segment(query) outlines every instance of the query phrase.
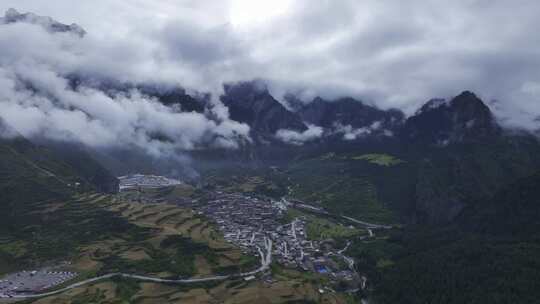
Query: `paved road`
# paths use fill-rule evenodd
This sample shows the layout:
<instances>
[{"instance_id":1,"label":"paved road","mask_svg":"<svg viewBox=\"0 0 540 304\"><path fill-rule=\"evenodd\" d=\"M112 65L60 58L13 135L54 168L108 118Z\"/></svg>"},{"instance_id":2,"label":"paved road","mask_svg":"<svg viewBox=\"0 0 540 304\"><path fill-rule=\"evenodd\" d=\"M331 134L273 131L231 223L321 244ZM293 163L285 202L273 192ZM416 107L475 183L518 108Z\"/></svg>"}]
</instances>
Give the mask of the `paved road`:
<instances>
[{"instance_id":1,"label":"paved road","mask_svg":"<svg viewBox=\"0 0 540 304\"><path fill-rule=\"evenodd\" d=\"M391 229L392 227L391 225L387 225L375 224L359 220L346 216L340 216L343 218L355 223L360 224L366 226L366 228L375 229Z\"/></svg>"},{"instance_id":2,"label":"paved road","mask_svg":"<svg viewBox=\"0 0 540 304\"><path fill-rule=\"evenodd\" d=\"M63 288L49 292L37 294L21 294L9 296L0 293L0 298L26 299L33 298L39 298L54 295L85 285L93 283L98 281L115 277L124 277L142 281L173 284L186 284L225 280L231 278L238 278L250 276L264 271L268 269L271 263L272 255L272 240L265 238L265 243L266 255L262 249L258 248L261 259L261 266L254 271L242 273L234 275L216 276L204 278L180 279L176 280L164 279L153 277L122 273L112 273L78 282Z\"/></svg>"},{"instance_id":3,"label":"paved road","mask_svg":"<svg viewBox=\"0 0 540 304\"><path fill-rule=\"evenodd\" d=\"M324 215L339 216L339 215L327 212L327 211L321 208L310 205L306 203L291 203L284 198L281 199L287 204L297 208L310 210L310 211ZM391 225L387 225L375 224L353 218L346 216L341 215L340 217L342 218L361 225L365 226L366 228L373 229L391 229L392 227Z\"/></svg>"},{"instance_id":4,"label":"paved road","mask_svg":"<svg viewBox=\"0 0 540 304\"><path fill-rule=\"evenodd\" d=\"M338 254L341 254L347 250L351 244L351 242L349 241L347 241L346 246L342 249L338 251Z\"/></svg>"}]
</instances>

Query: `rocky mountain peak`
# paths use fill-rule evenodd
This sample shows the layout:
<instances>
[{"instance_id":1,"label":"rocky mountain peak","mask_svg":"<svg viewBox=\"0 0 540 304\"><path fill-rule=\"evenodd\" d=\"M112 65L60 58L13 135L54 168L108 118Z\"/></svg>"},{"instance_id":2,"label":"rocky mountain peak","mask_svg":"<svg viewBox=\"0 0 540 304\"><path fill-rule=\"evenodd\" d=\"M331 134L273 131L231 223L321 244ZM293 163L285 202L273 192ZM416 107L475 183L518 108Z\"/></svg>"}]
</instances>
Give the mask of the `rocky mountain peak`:
<instances>
[{"instance_id":1,"label":"rocky mountain peak","mask_svg":"<svg viewBox=\"0 0 540 304\"><path fill-rule=\"evenodd\" d=\"M479 98L473 93L468 91L464 91L464 92L457 96L451 100L450 105L451 109L461 117L458 118L465 119L469 119L482 120L485 122L489 122L493 121L493 116L488 106Z\"/></svg>"},{"instance_id":2,"label":"rocky mountain peak","mask_svg":"<svg viewBox=\"0 0 540 304\"><path fill-rule=\"evenodd\" d=\"M393 131L403 122L404 116L402 112L398 110L383 110L354 99L349 97L330 101L317 97L310 103L304 106L299 112L302 118L309 123L327 128L331 128L336 125L349 126L352 128L366 128L374 124L379 125L381 130Z\"/></svg>"},{"instance_id":3,"label":"rocky mountain peak","mask_svg":"<svg viewBox=\"0 0 540 304\"><path fill-rule=\"evenodd\" d=\"M428 112L432 110L435 110L441 107L445 107L449 106L449 102L445 99L436 98L430 100L423 105L415 114L415 115L419 115L419 114Z\"/></svg>"},{"instance_id":4,"label":"rocky mountain peak","mask_svg":"<svg viewBox=\"0 0 540 304\"><path fill-rule=\"evenodd\" d=\"M84 29L78 25L74 23L70 25L63 24L47 16L40 16L33 13L19 13L15 8L11 8L6 11L4 18L0 18L0 24L8 24L21 22L26 23L35 24L41 26L48 31L53 33L58 32L67 32L72 33L82 38L86 33Z\"/></svg>"},{"instance_id":5,"label":"rocky mountain peak","mask_svg":"<svg viewBox=\"0 0 540 304\"><path fill-rule=\"evenodd\" d=\"M432 99L425 104L412 116L407 120L403 133L405 139L443 146L452 143L458 142L481 141L495 137L500 134L500 129L489 107L479 98L473 92L465 91L451 100L437 99Z\"/></svg>"},{"instance_id":6,"label":"rocky mountain peak","mask_svg":"<svg viewBox=\"0 0 540 304\"><path fill-rule=\"evenodd\" d=\"M232 119L249 125L254 135L262 135L268 137L272 137L279 130L284 129L298 131L305 131L307 128L298 114L289 111L278 101L271 95L265 85L258 81L251 81L224 85L224 94L221 98L222 102L229 108L229 112Z\"/></svg>"}]
</instances>

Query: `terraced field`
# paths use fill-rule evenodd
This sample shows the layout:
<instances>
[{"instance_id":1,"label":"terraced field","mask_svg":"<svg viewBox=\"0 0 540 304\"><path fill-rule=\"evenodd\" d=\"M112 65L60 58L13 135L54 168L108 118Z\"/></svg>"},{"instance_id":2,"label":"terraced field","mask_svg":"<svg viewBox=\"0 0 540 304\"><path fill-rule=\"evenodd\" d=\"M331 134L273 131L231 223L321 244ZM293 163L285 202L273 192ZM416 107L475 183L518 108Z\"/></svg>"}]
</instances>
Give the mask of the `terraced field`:
<instances>
[{"instance_id":1,"label":"terraced field","mask_svg":"<svg viewBox=\"0 0 540 304\"><path fill-rule=\"evenodd\" d=\"M158 244L168 236L177 235L192 239L193 241L207 244L213 251L218 253L217 259L222 260L231 261L235 263L239 262L242 257L242 252L237 248L226 242L218 231L203 217L196 214L191 210L180 208L173 205L163 204L156 204L152 205L133 202L120 201L116 201L107 207L109 210L118 212L131 223L135 225L153 230L154 234L150 239L151 244ZM227 266L212 262L216 267Z\"/></svg>"},{"instance_id":2,"label":"terraced field","mask_svg":"<svg viewBox=\"0 0 540 304\"><path fill-rule=\"evenodd\" d=\"M107 237L81 246L73 264L74 270L90 274L99 274L117 271L126 271L141 274L149 274L164 278L183 276L196 277L203 277L233 265L242 270L257 267L258 260L247 258L239 249L224 241L222 237L206 219L189 210L166 204L145 204L127 201L116 197L92 195L81 198L85 203L107 211L127 221L132 227L142 232L136 239L122 233L112 233ZM165 246L165 242L174 244Z\"/></svg>"},{"instance_id":3,"label":"terraced field","mask_svg":"<svg viewBox=\"0 0 540 304\"><path fill-rule=\"evenodd\" d=\"M283 281L271 283L266 283L258 281L246 282L242 280L230 281L217 284L182 287L151 283L135 283L122 280L114 280L95 284L91 286L77 288L58 296L41 299L32 303L38 304L98 303L103 304L125 303L142 304L167 303L190 304L199 304L222 303L230 304L273 303L320 303L339 304L346 303L344 299L332 294L321 295L313 285L296 281Z\"/></svg>"},{"instance_id":4,"label":"terraced field","mask_svg":"<svg viewBox=\"0 0 540 304\"><path fill-rule=\"evenodd\" d=\"M66 202L50 201L33 204L33 218L44 218L42 225L46 226L62 217L62 221L54 230L37 229L48 233L46 238L59 240L46 248L47 243L43 242L39 250L51 250L60 244L67 251L56 258L72 261L69 270L80 273L78 280L117 271L155 276L165 278L182 276L187 277L205 277L225 271L236 271L256 268L259 262L256 258L243 254L241 250L226 242L219 231L204 217L189 210L166 204L145 204L128 201L119 196L111 196L95 194L85 194ZM21 303L59 304L68 303L270 303L345 303L341 297L335 294L319 294L320 282L311 278L289 276L275 278L271 281L256 280L247 282L242 279L220 282L189 285L173 285L139 282L127 279L117 278L79 287L57 295ZM13 255L17 262L25 264L33 247L28 239L17 243L1 241L0 248Z\"/></svg>"}]
</instances>

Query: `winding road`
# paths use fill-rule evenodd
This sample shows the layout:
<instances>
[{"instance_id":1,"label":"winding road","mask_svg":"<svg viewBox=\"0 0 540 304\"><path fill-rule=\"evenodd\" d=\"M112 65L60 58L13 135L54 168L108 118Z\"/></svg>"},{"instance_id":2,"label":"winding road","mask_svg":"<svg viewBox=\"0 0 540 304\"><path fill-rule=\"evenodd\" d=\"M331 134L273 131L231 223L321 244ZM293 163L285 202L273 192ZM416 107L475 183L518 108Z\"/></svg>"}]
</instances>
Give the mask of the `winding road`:
<instances>
[{"instance_id":1,"label":"winding road","mask_svg":"<svg viewBox=\"0 0 540 304\"><path fill-rule=\"evenodd\" d=\"M75 288L90 284L101 280L110 279L114 277L121 277L133 279L141 281L172 284L186 284L207 282L216 281L222 281L231 278L240 278L250 276L264 271L268 269L272 261L272 240L268 238L265 238L265 243L266 255L261 248L258 248L259 254L261 258L261 266L255 270L248 272L231 275L217 276L203 278L181 279L174 280L170 279L164 279L140 275L121 273L112 273L89 279L81 281L60 289L48 292L36 294L0 294L0 298L24 299L39 298L59 294Z\"/></svg>"},{"instance_id":2,"label":"winding road","mask_svg":"<svg viewBox=\"0 0 540 304\"><path fill-rule=\"evenodd\" d=\"M362 221L346 216L340 216L343 218L350 221L358 224L363 225L367 228L372 229L390 229L393 227L390 225L385 225L369 223L364 221Z\"/></svg>"}]
</instances>

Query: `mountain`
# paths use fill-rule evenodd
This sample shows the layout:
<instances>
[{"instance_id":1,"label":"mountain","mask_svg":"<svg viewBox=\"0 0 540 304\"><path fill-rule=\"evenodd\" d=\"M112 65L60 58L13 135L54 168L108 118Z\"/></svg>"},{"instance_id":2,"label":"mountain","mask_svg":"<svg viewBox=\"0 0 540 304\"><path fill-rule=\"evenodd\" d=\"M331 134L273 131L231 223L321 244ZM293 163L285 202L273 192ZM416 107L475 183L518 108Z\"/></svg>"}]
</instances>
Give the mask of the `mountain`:
<instances>
[{"instance_id":1,"label":"mountain","mask_svg":"<svg viewBox=\"0 0 540 304\"><path fill-rule=\"evenodd\" d=\"M80 191L96 190L102 192L113 193L118 191L118 180L80 148L75 148L74 144L61 144L46 146L38 145L26 139L0 120L0 170L2 177L0 183L0 192L6 194L5 203L38 199L45 199L60 196L62 197Z\"/></svg>"},{"instance_id":2,"label":"mountain","mask_svg":"<svg viewBox=\"0 0 540 304\"><path fill-rule=\"evenodd\" d=\"M98 192L105 193L115 193L119 191L119 180L95 158L96 152L79 144L66 142L40 141L43 145L59 159L63 162L72 167L78 175L93 186Z\"/></svg>"},{"instance_id":3,"label":"mountain","mask_svg":"<svg viewBox=\"0 0 540 304\"><path fill-rule=\"evenodd\" d=\"M416 161L415 209L417 221L438 224L450 222L475 201L493 194L500 189L518 179L529 175L540 167L540 144L537 138L530 134L513 132L503 129L497 122L489 107L473 93L466 91L450 100L434 99L426 103L412 116L408 118L399 133L400 147Z\"/></svg>"},{"instance_id":4,"label":"mountain","mask_svg":"<svg viewBox=\"0 0 540 304\"><path fill-rule=\"evenodd\" d=\"M44 16L39 16L33 13L19 13L16 9L11 8L6 11L4 18L0 18L0 24L22 23L26 23L35 24L41 26L46 30L52 33L60 32L65 33L72 33L82 38L86 35L86 31L81 27L75 23L68 25L61 23L55 20L50 17Z\"/></svg>"},{"instance_id":5,"label":"mountain","mask_svg":"<svg viewBox=\"0 0 540 304\"><path fill-rule=\"evenodd\" d=\"M488 199L480 200L465 211L457 220L459 227L473 232L494 235L529 237L537 235L540 230L540 172L535 172L534 174L520 179L504 187Z\"/></svg>"},{"instance_id":6,"label":"mountain","mask_svg":"<svg viewBox=\"0 0 540 304\"><path fill-rule=\"evenodd\" d=\"M390 237L388 245L395 249L391 256L393 262L392 266L381 269L376 280L375 297L378 303L535 303L540 295L540 259L540 233L540 171L528 176L514 181L493 194L480 199L473 205L468 207L461 216L447 226L439 227L411 227Z\"/></svg>"},{"instance_id":7,"label":"mountain","mask_svg":"<svg viewBox=\"0 0 540 304\"><path fill-rule=\"evenodd\" d=\"M448 224L479 199L491 195L516 180L530 175L540 167L540 144L535 136L525 133L512 132L501 127L487 105L473 93L466 91L449 100L433 99L426 103L413 115L406 119L400 111L394 110L385 111L350 98L329 101L316 97L311 103L303 104L290 95L286 98L291 111L284 107L270 95L266 87L257 83L243 83L235 86L227 86L222 100L228 105L233 119L248 123L255 135L266 134L266 138L272 137L276 130L283 128L303 130L300 126L310 124L325 128L321 140L314 140L301 146L284 145L268 147L255 140L253 147L259 164L279 158L290 161L290 167L303 160L324 159L325 169L338 177L349 171L351 176L359 176L382 188L378 189L380 203L400 212L406 222L439 225ZM344 169L338 156L334 159L325 157L328 153L342 155L392 155L404 161L402 165L378 170L368 170L351 163ZM305 180L296 181L311 189L310 175L303 175ZM393 183L380 182L389 176L407 180ZM362 187L350 187L359 197ZM326 204L340 203L329 200ZM357 172L351 168L363 168ZM258 150L272 151L265 153Z\"/></svg>"},{"instance_id":8,"label":"mountain","mask_svg":"<svg viewBox=\"0 0 540 304\"><path fill-rule=\"evenodd\" d=\"M17 204L24 203L36 200L42 200L60 197L66 197L77 191L77 189L89 189L90 187L71 167L55 158L48 150L36 146L27 140L19 136L8 138L0 138L0 191L2 194L1 206L7 215L16 210Z\"/></svg>"},{"instance_id":9,"label":"mountain","mask_svg":"<svg viewBox=\"0 0 540 304\"><path fill-rule=\"evenodd\" d=\"M256 81L225 85L225 94L220 98L229 109L232 119L250 125L253 134L257 136L264 134L263 138L271 138L280 128L302 132L306 130L308 124L324 128L326 137L337 135L346 140L353 140L359 138L377 137L381 135L391 136L395 135L402 140L404 146L444 146L455 143L468 143L489 141L500 137L503 132L490 110L474 93L466 91L450 100L434 99L426 103L413 115L406 119L402 112L394 109L382 110L352 98L343 98L331 101L318 97L306 104L301 103L292 95L287 95L286 100L290 110L285 107L272 96L264 84Z\"/></svg>"},{"instance_id":10,"label":"mountain","mask_svg":"<svg viewBox=\"0 0 540 304\"><path fill-rule=\"evenodd\" d=\"M292 130L301 132L307 130L307 127L299 115L288 110L271 95L265 85L256 81L246 82L224 85L224 94L220 100L229 108L230 118L238 122L247 123L251 128L251 133L256 140L269 140L273 139L277 131L283 129Z\"/></svg>"},{"instance_id":11,"label":"mountain","mask_svg":"<svg viewBox=\"0 0 540 304\"><path fill-rule=\"evenodd\" d=\"M421 143L431 145L443 146L453 143L466 143L488 141L501 135L501 130L489 108L472 92L466 91L450 100L436 99L431 100L424 105L412 116L408 118L401 133L404 140L410 142Z\"/></svg>"},{"instance_id":12,"label":"mountain","mask_svg":"<svg viewBox=\"0 0 540 304\"><path fill-rule=\"evenodd\" d=\"M187 90L180 86L166 85L162 85L154 83L139 83L121 82L110 79L102 79L76 74L72 74L65 76L68 81L69 88L75 91L85 88L91 88L103 92L109 96L114 96L120 93L126 94L133 90L135 90L147 97L154 98L164 105L170 107L179 112L193 112L204 113L209 106L210 94L195 92L187 92Z\"/></svg>"},{"instance_id":13,"label":"mountain","mask_svg":"<svg viewBox=\"0 0 540 304\"><path fill-rule=\"evenodd\" d=\"M188 94L185 89L178 87L167 87L161 88L157 86L145 85L139 85L137 88L141 93L158 99L164 105L175 108L179 111L186 112L193 112L204 113L204 112L208 105L210 96L207 94Z\"/></svg>"},{"instance_id":14,"label":"mountain","mask_svg":"<svg viewBox=\"0 0 540 304\"><path fill-rule=\"evenodd\" d=\"M466 208L482 198L493 194L505 186L520 178L528 176L540 167L540 146L537 139L529 136L511 136L505 135L498 138L492 138L488 141L477 143L458 143L447 146L424 150L416 149L414 153L416 173L415 194L415 207L417 220L424 223L441 224L450 222Z\"/></svg>"},{"instance_id":15,"label":"mountain","mask_svg":"<svg viewBox=\"0 0 540 304\"><path fill-rule=\"evenodd\" d=\"M362 128L368 128L376 124L383 130L395 131L404 121L404 114L398 110L391 110L385 111L363 103L352 98L344 98L333 101L329 101L318 97L311 102L301 107L298 111L303 120L312 124L326 128L332 128L337 125L346 126L350 126L355 129Z\"/></svg>"}]
</instances>

